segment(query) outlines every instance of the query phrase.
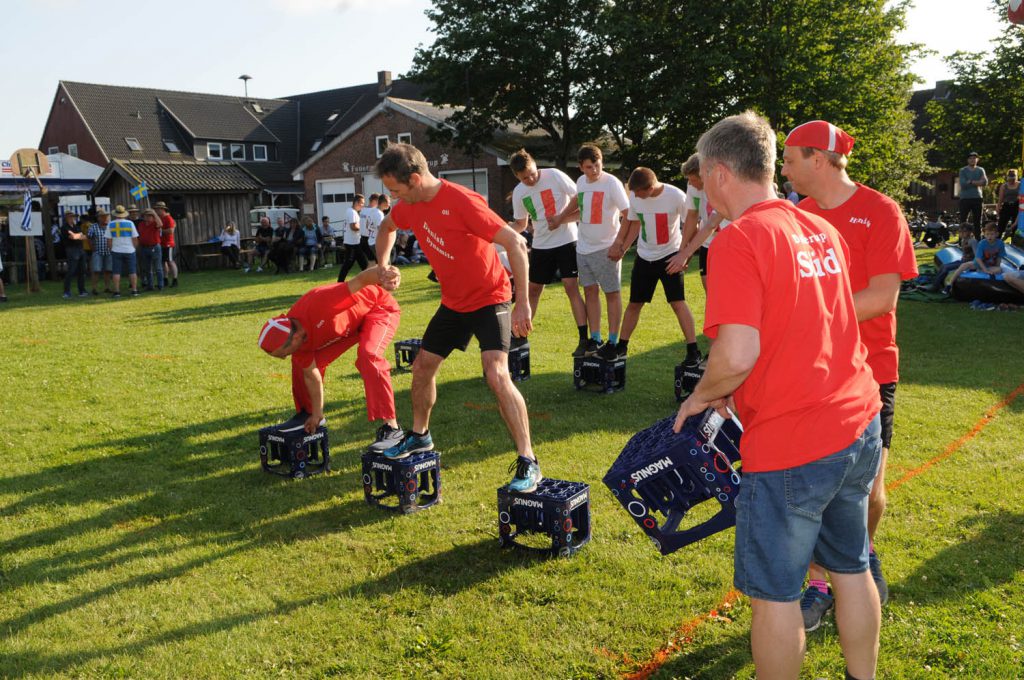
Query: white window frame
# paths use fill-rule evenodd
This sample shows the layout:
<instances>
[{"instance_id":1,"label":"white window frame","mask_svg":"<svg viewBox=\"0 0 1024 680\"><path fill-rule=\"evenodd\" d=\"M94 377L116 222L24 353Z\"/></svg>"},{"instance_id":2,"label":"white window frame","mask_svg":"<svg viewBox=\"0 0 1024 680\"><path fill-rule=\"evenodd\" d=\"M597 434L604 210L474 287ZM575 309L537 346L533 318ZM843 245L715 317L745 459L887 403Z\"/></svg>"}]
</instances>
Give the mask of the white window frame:
<instances>
[{"instance_id":1,"label":"white window frame","mask_svg":"<svg viewBox=\"0 0 1024 680\"><path fill-rule=\"evenodd\" d=\"M133 137L125 137L124 139L130 151L137 152L141 152L143 149L141 144L137 138Z\"/></svg>"},{"instance_id":2,"label":"white window frame","mask_svg":"<svg viewBox=\"0 0 1024 680\"><path fill-rule=\"evenodd\" d=\"M390 141L389 137L386 135L381 136L375 136L375 158L381 158ZM381 145L381 140L385 141L383 147Z\"/></svg>"},{"instance_id":3,"label":"white window frame","mask_svg":"<svg viewBox=\"0 0 1024 680\"><path fill-rule=\"evenodd\" d=\"M218 142L207 142L207 160L217 160L219 161L224 159L223 154L223 145ZM216 148L216 155L214 154L213 149Z\"/></svg>"},{"instance_id":4,"label":"white window frame","mask_svg":"<svg viewBox=\"0 0 1024 680\"><path fill-rule=\"evenodd\" d=\"M230 160L245 160L245 144L229 144L229 152ZM240 155L236 155L236 151L238 151Z\"/></svg>"},{"instance_id":5,"label":"white window frame","mask_svg":"<svg viewBox=\"0 0 1024 680\"><path fill-rule=\"evenodd\" d=\"M47 154L53 154L60 153L60 147L58 146L49 146L47 152Z\"/></svg>"},{"instance_id":6,"label":"white window frame","mask_svg":"<svg viewBox=\"0 0 1024 680\"><path fill-rule=\"evenodd\" d=\"M252 151L253 161L262 162L268 162L268 149L267 145L260 144L256 144L252 146ZM259 151L262 151L262 159L260 156Z\"/></svg>"},{"instance_id":7,"label":"white window frame","mask_svg":"<svg viewBox=\"0 0 1024 680\"><path fill-rule=\"evenodd\" d=\"M78 158L78 145L73 143L68 145L68 155Z\"/></svg>"},{"instance_id":8,"label":"white window frame","mask_svg":"<svg viewBox=\"0 0 1024 680\"><path fill-rule=\"evenodd\" d=\"M489 204L490 200L489 191L489 172L487 168L476 168L475 172L478 177L482 172L483 178L483 186L477 185L477 193L481 194ZM443 171L438 172L438 178L446 178L452 175L463 174L469 174L473 171L469 168L462 168Z\"/></svg>"},{"instance_id":9,"label":"white window frame","mask_svg":"<svg viewBox=\"0 0 1024 680\"><path fill-rule=\"evenodd\" d=\"M412 132L406 132L404 133L398 133L397 138L398 143L412 144Z\"/></svg>"}]
</instances>

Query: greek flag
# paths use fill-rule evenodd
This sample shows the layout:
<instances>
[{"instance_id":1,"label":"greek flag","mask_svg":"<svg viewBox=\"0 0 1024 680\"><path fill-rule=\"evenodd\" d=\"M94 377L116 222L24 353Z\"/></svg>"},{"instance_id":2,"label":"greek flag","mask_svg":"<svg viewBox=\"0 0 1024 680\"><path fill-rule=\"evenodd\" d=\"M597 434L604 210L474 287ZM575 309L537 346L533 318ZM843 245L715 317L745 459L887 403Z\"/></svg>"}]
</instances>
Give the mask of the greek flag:
<instances>
[{"instance_id":1,"label":"greek flag","mask_svg":"<svg viewBox=\"0 0 1024 680\"><path fill-rule=\"evenodd\" d=\"M130 192L133 197L137 200L140 200L148 196L148 189L144 181L138 185L132 188Z\"/></svg>"},{"instance_id":2,"label":"greek flag","mask_svg":"<svg viewBox=\"0 0 1024 680\"><path fill-rule=\"evenodd\" d=\"M23 207L23 211L21 223L21 229L27 232L32 230L31 221L32 197L30 192L27 189L24 194Z\"/></svg>"}]
</instances>

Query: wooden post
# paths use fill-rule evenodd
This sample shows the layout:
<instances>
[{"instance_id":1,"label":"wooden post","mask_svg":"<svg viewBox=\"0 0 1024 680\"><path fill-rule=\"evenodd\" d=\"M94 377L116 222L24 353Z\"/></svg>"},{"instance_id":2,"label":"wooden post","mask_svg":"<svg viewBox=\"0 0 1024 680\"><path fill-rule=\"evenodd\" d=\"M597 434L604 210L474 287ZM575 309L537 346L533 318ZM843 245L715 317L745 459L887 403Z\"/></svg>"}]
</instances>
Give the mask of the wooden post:
<instances>
[{"instance_id":1,"label":"wooden post","mask_svg":"<svg viewBox=\"0 0 1024 680\"><path fill-rule=\"evenodd\" d=\"M25 245L26 251L25 260L26 276L25 274L26 290L29 293L35 293L40 291L40 288L33 236L25 236Z\"/></svg>"}]
</instances>

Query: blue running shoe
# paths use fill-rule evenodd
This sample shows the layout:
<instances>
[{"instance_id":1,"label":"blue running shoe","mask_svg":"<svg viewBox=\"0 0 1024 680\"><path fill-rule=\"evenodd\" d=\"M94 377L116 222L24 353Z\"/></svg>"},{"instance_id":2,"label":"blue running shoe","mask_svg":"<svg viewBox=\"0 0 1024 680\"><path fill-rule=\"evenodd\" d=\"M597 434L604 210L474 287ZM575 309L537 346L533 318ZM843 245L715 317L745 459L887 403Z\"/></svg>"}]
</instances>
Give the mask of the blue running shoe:
<instances>
[{"instance_id":1,"label":"blue running shoe","mask_svg":"<svg viewBox=\"0 0 1024 680\"><path fill-rule=\"evenodd\" d=\"M818 629L822 622L824 616L834 603L834 599L831 594L822 593L818 588L812 586L806 589L800 601L800 608L803 617L805 632L812 632Z\"/></svg>"},{"instance_id":2,"label":"blue running shoe","mask_svg":"<svg viewBox=\"0 0 1024 680\"><path fill-rule=\"evenodd\" d=\"M869 569L877 588L881 605L885 605L889 596L887 583L881 571L881 562L876 552L872 551L869 554Z\"/></svg>"},{"instance_id":3,"label":"blue running shoe","mask_svg":"<svg viewBox=\"0 0 1024 680\"><path fill-rule=\"evenodd\" d=\"M429 431L420 434L410 431L408 431L399 443L381 452L384 457L392 460L405 458L414 453L433 450L433 443Z\"/></svg>"},{"instance_id":4,"label":"blue running shoe","mask_svg":"<svg viewBox=\"0 0 1024 680\"><path fill-rule=\"evenodd\" d=\"M534 491L539 483L543 478L537 461L525 457L519 456L513 464L509 467L509 472L515 472L513 479L508 485L510 490L522 493L528 493Z\"/></svg>"}]
</instances>

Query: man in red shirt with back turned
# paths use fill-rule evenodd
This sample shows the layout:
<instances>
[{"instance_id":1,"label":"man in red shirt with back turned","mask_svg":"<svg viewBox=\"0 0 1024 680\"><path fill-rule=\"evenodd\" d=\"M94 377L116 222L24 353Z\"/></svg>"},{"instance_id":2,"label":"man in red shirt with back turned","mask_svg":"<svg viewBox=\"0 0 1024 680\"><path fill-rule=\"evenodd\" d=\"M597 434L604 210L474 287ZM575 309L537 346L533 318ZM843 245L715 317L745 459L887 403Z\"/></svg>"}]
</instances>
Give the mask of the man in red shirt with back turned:
<instances>
[{"instance_id":1,"label":"man in red shirt with back turned","mask_svg":"<svg viewBox=\"0 0 1024 680\"><path fill-rule=\"evenodd\" d=\"M799 604L807 565L812 558L832 572L837 605L837 622L848 678L873 679L878 655L880 616L879 596L868 570L867 498L880 461L879 396L860 337L849 275L851 259L841 236L826 220L803 211L775 194L776 136L767 121L750 111L718 122L699 139L700 170L708 200L730 224L711 244L704 334L714 339L704 377L680 408L675 427L678 432L685 418L713 407L728 416L727 405L734 408L746 428L741 443L743 474L736 505L734 584L752 603L751 645L758 678L798 678L806 637Z\"/></svg>"},{"instance_id":2,"label":"man in red shirt with back turned","mask_svg":"<svg viewBox=\"0 0 1024 680\"><path fill-rule=\"evenodd\" d=\"M534 491L542 475L532 448L526 404L509 375L507 358L512 334L525 338L532 329L528 285L516 286L516 305L511 307L512 289L507 274L492 243L504 247L516 282L528 282L528 263L524 239L488 207L482 195L431 175L424 155L410 144L389 145L375 167L378 176L397 202L381 226L376 245L382 283L388 283L399 271L388 263L398 228L411 229L433 268L441 288L441 304L423 334L422 344L412 367L413 428L400 444L384 452L385 457L398 459L434 447L429 429L429 418L436 399L436 376L441 364L454 349L465 351L472 336L478 339L486 381L497 398L501 414L516 446L518 457L509 470L516 470L508 488L522 492Z\"/></svg>"},{"instance_id":3,"label":"man in red shirt with back turned","mask_svg":"<svg viewBox=\"0 0 1024 680\"><path fill-rule=\"evenodd\" d=\"M318 286L302 296L285 315L272 318L263 325L258 341L260 348L275 358L291 357L293 398L297 412L306 414L304 429L311 434L324 422L324 397L323 382L327 367L352 346L358 346L355 364L363 380L368 421L382 421L370 450L381 451L401 441L404 433L397 422L389 363L384 354L398 327L400 315L399 306L387 290L397 286L399 279L395 277L381 286L375 268L370 268L347 282Z\"/></svg>"},{"instance_id":4,"label":"man in red shirt with back turned","mask_svg":"<svg viewBox=\"0 0 1024 680\"><path fill-rule=\"evenodd\" d=\"M175 234L176 224L174 219L169 213L166 203L159 201L153 206L161 223L161 236L162 258L165 275L165 279L170 281L169 287L178 287L178 269L175 259Z\"/></svg>"},{"instance_id":5,"label":"man in red shirt with back turned","mask_svg":"<svg viewBox=\"0 0 1024 680\"><path fill-rule=\"evenodd\" d=\"M855 140L843 130L825 121L818 120L802 124L791 131L785 142L783 172L797 192L807 197L798 204L801 209L824 218L837 229L849 247L851 266L849 271L861 336L882 401L881 420L882 457L878 475L873 485L869 503L868 526L871 545L869 556L871 571L883 605L888 599L888 589L873 542L886 505L884 474L893 431L895 396L898 377L898 348L896 342L896 310L901 281L917 277L918 271L910 230L898 204L883 194L851 180L845 169ZM815 630L832 604L824 570L812 564L802 606L807 631Z\"/></svg>"}]
</instances>

